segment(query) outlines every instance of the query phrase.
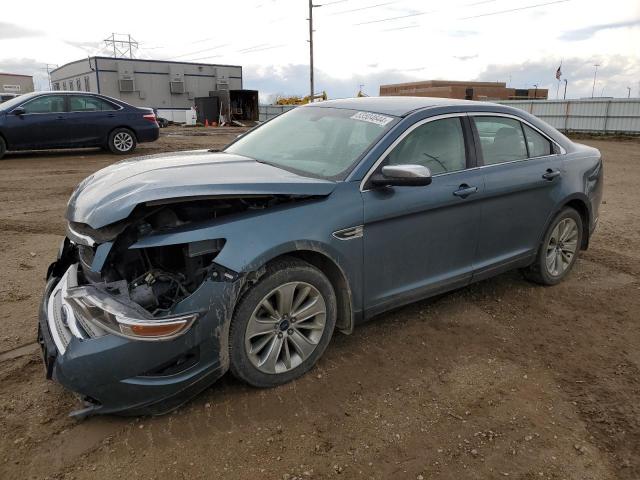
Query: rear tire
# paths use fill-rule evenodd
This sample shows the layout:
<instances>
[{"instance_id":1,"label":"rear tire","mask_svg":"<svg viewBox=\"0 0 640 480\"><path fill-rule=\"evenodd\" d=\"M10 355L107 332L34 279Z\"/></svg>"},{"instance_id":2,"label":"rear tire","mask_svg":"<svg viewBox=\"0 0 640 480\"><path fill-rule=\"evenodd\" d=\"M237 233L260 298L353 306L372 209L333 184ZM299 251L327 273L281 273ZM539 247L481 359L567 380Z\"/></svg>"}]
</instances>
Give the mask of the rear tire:
<instances>
[{"instance_id":1,"label":"rear tire","mask_svg":"<svg viewBox=\"0 0 640 480\"><path fill-rule=\"evenodd\" d=\"M117 128L111 132L108 138L108 147L111 152L115 154L127 154L133 152L137 145L135 134L130 130L126 128Z\"/></svg>"},{"instance_id":2,"label":"rear tire","mask_svg":"<svg viewBox=\"0 0 640 480\"><path fill-rule=\"evenodd\" d=\"M331 339L336 322L337 308L335 293L332 285L324 274L312 265L298 259L286 257L267 266L266 273L243 296L237 306L230 325L229 341L230 369L234 376L255 387L272 387L289 382L301 376L313 367L324 352Z\"/></svg>"},{"instance_id":3,"label":"rear tire","mask_svg":"<svg viewBox=\"0 0 640 480\"><path fill-rule=\"evenodd\" d=\"M4 156L6 152L6 144L3 138L0 135L0 158L1 160Z\"/></svg>"},{"instance_id":4,"label":"rear tire","mask_svg":"<svg viewBox=\"0 0 640 480\"><path fill-rule=\"evenodd\" d=\"M564 280L571 270L579 253L582 244L583 228L582 219L579 213L572 208L568 207L562 210L554 219L549 226L537 253L536 259L532 265L522 272L528 280L544 285L555 285Z\"/></svg>"}]
</instances>

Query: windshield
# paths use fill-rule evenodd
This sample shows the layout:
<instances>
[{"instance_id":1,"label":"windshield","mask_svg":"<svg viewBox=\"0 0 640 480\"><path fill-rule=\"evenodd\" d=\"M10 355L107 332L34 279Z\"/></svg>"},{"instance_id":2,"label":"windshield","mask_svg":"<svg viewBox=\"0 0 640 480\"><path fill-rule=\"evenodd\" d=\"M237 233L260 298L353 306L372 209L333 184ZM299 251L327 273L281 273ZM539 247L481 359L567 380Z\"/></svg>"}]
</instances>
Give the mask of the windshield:
<instances>
[{"instance_id":1,"label":"windshield","mask_svg":"<svg viewBox=\"0 0 640 480\"><path fill-rule=\"evenodd\" d=\"M395 117L353 110L321 107L298 107L279 116L241 138L227 148L226 152L244 156L285 169L317 177L333 179L343 179L363 153L393 125Z\"/></svg>"}]
</instances>

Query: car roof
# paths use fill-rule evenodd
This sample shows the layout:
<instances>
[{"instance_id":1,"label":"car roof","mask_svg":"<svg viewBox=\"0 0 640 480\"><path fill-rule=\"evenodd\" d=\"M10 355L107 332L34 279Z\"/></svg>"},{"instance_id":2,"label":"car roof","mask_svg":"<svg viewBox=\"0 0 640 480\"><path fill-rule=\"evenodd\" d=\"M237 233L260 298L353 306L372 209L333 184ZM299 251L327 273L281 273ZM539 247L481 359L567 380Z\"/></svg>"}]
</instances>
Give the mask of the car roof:
<instances>
[{"instance_id":1,"label":"car roof","mask_svg":"<svg viewBox=\"0 0 640 480\"><path fill-rule=\"evenodd\" d=\"M463 106L474 106L485 105L498 106L492 103L445 98L425 97L399 96L382 96L380 97L365 97L330 100L306 105L308 107L343 108L397 116L405 116L414 111L421 109L432 107Z\"/></svg>"}]
</instances>

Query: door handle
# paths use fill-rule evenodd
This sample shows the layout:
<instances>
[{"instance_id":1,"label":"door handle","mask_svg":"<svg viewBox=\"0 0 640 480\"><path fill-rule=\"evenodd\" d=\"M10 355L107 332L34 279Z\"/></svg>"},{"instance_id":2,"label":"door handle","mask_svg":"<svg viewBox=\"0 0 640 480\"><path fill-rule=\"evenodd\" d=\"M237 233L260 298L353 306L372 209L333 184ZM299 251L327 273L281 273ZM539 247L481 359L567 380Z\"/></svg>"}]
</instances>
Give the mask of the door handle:
<instances>
[{"instance_id":1,"label":"door handle","mask_svg":"<svg viewBox=\"0 0 640 480\"><path fill-rule=\"evenodd\" d=\"M460 184L459 189L453 192L453 195L464 199L473 194L478 192L478 187L474 186L470 186L466 184Z\"/></svg>"},{"instance_id":2,"label":"door handle","mask_svg":"<svg viewBox=\"0 0 640 480\"><path fill-rule=\"evenodd\" d=\"M55 118L58 120L64 120L65 118L64 116L60 115Z\"/></svg>"},{"instance_id":3,"label":"door handle","mask_svg":"<svg viewBox=\"0 0 640 480\"><path fill-rule=\"evenodd\" d=\"M558 170L547 169L545 173L541 177L546 180L551 181L555 178L560 176L561 172Z\"/></svg>"},{"instance_id":4,"label":"door handle","mask_svg":"<svg viewBox=\"0 0 640 480\"><path fill-rule=\"evenodd\" d=\"M109 118L115 117L115 114L107 114L107 117L111 117Z\"/></svg>"}]
</instances>

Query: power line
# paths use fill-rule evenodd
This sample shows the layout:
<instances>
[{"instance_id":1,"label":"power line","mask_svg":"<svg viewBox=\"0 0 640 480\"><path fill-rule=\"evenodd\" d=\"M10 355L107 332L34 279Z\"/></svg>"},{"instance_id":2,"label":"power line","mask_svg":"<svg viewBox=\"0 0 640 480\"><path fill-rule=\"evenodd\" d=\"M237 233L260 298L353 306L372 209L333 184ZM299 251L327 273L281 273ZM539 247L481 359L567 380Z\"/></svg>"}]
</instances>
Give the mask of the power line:
<instances>
[{"instance_id":1,"label":"power line","mask_svg":"<svg viewBox=\"0 0 640 480\"><path fill-rule=\"evenodd\" d=\"M228 46L230 44L223 44L212 47L205 49L175 56L169 58L172 59L182 58L184 57L194 55L201 53L208 52L214 50L216 50L222 47Z\"/></svg>"},{"instance_id":2,"label":"power line","mask_svg":"<svg viewBox=\"0 0 640 480\"><path fill-rule=\"evenodd\" d=\"M497 15L530 9L550 5L569 2L571 0L558 0L554 1L522 7L511 9L504 10L482 14L466 17L459 18L459 20L464 20L490 16Z\"/></svg>"},{"instance_id":3,"label":"power line","mask_svg":"<svg viewBox=\"0 0 640 480\"><path fill-rule=\"evenodd\" d=\"M357 26L378 23L397 20L407 18L418 16L426 15L428 13L434 13L432 12L416 12L418 13L414 13L400 16L384 18L382 19L364 22L353 24ZM569 0L564 0L567 1Z\"/></svg>"},{"instance_id":4,"label":"power line","mask_svg":"<svg viewBox=\"0 0 640 480\"><path fill-rule=\"evenodd\" d=\"M471 3L464 4L463 6L475 6L489 3L493 3L497 1L498 0L481 0L483 1L479 1Z\"/></svg>"},{"instance_id":5,"label":"power line","mask_svg":"<svg viewBox=\"0 0 640 480\"><path fill-rule=\"evenodd\" d=\"M402 1L406 1L404 0L394 0L396 1L391 1L380 3L373 5L345 10L343 10L336 12L329 14L333 16L359 11L376 8L382 6L390 5L392 4L399 3Z\"/></svg>"},{"instance_id":6,"label":"power line","mask_svg":"<svg viewBox=\"0 0 640 480\"><path fill-rule=\"evenodd\" d=\"M350 0L335 0L333 1L332 1L320 4L318 4L314 5L318 7L321 6L329 6L340 3L344 3Z\"/></svg>"},{"instance_id":7,"label":"power line","mask_svg":"<svg viewBox=\"0 0 640 480\"><path fill-rule=\"evenodd\" d=\"M384 32L392 31L409 29L416 28L420 27L420 25L411 25L407 26L397 27L386 29L380 30Z\"/></svg>"},{"instance_id":8,"label":"power line","mask_svg":"<svg viewBox=\"0 0 640 480\"><path fill-rule=\"evenodd\" d=\"M263 43L261 44L255 45L253 46L238 50L237 52L239 53L243 53L248 51L261 48L270 45L267 43Z\"/></svg>"}]
</instances>

